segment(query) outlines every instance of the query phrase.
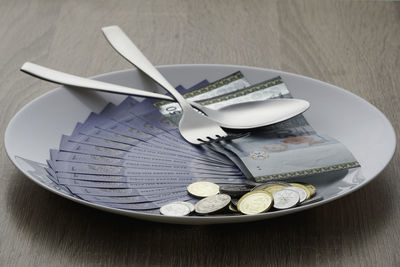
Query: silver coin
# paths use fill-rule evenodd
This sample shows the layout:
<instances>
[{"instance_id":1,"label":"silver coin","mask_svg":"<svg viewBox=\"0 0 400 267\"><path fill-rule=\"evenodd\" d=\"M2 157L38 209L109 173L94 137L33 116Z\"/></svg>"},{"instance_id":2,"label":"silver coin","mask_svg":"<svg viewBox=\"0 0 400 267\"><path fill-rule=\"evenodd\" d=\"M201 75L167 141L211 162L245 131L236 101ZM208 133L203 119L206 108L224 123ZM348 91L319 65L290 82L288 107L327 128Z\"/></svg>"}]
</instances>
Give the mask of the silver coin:
<instances>
[{"instance_id":1,"label":"silver coin","mask_svg":"<svg viewBox=\"0 0 400 267\"><path fill-rule=\"evenodd\" d=\"M289 189L295 191L299 194L300 199L299 202L301 203L306 200L308 195L306 191L302 188L295 186L289 186L284 189Z\"/></svg>"},{"instance_id":2,"label":"silver coin","mask_svg":"<svg viewBox=\"0 0 400 267\"><path fill-rule=\"evenodd\" d=\"M189 202L177 201L176 202L172 202L171 204L175 204L175 203L184 205L188 207L191 213L192 212L193 212L195 208L193 204Z\"/></svg>"},{"instance_id":3,"label":"silver coin","mask_svg":"<svg viewBox=\"0 0 400 267\"><path fill-rule=\"evenodd\" d=\"M273 193L274 204L273 207L277 209L287 209L296 206L299 202L300 198L299 194L295 191L290 189L284 189L280 190Z\"/></svg>"},{"instance_id":4,"label":"silver coin","mask_svg":"<svg viewBox=\"0 0 400 267\"><path fill-rule=\"evenodd\" d=\"M189 207L181 203L170 203L165 205L160 208L160 213L167 216L184 216L189 214L190 212L190 211Z\"/></svg>"},{"instance_id":5,"label":"silver coin","mask_svg":"<svg viewBox=\"0 0 400 267\"><path fill-rule=\"evenodd\" d=\"M219 194L211 196L205 198L201 200L195 204L195 209L196 213L201 214L206 214L213 213L220 210L224 209L230 203L231 199L232 198L228 195L224 194Z\"/></svg>"}]
</instances>

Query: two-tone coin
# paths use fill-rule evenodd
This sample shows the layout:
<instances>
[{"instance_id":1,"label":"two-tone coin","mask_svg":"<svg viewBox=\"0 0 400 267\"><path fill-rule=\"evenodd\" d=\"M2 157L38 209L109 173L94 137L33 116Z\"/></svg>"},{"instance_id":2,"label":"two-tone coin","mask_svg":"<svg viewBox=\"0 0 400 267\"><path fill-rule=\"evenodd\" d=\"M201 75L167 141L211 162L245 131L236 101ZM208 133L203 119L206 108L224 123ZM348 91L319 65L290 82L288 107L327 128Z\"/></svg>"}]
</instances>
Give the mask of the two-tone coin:
<instances>
[{"instance_id":1,"label":"two-tone coin","mask_svg":"<svg viewBox=\"0 0 400 267\"><path fill-rule=\"evenodd\" d=\"M231 197L229 195L223 194L216 194L218 195L213 195L202 199L195 204L195 212L199 214L208 214L216 212L224 209L228 206L231 201Z\"/></svg>"},{"instance_id":2,"label":"two-tone coin","mask_svg":"<svg viewBox=\"0 0 400 267\"><path fill-rule=\"evenodd\" d=\"M286 209L291 208L295 206L299 203L300 199L300 198L299 194L295 191L288 189L282 189L282 190L274 192L273 195L274 204L273 207L277 209Z\"/></svg>"},{"instance_id":3,"label":"two-tone coin","mask_svg":"<svg viewBox=\"0 0 400 267\"><path fill-rule=\"evenodd\" d=\"M257 191L252 191L246 194L239 199L237 206L238 210L242 213L247 215L256 214L268 211L272 204L273 200L272 195L263 190L255 190Z\"/></svg>"},{"instance_id":4,"label":"two-tone coin","mask_svg":"<svg viewBox=\"0 0 400 267\"><path fill-rule=\"evenodd\" d=\"M196 182L191 184L187 187L188 193L196 197L200 197L201 198L210 196L215 195L219 193L219 187L217 184L205 181L199 181L201 182Z\"/></svg>"},{"instance_id":5,"label":"two-tone coin","mask_svg":"<svg viewBox=\"0 0 400 267\"><path fill-rule=\"evenodd\" d=\"M165 205L163 205L160 209L160 213L167 216L185 216L189 214L190 212L190 210L188 206L184 204L175 202L176 203L169 203Z\"/></svg>"}]
</instances>

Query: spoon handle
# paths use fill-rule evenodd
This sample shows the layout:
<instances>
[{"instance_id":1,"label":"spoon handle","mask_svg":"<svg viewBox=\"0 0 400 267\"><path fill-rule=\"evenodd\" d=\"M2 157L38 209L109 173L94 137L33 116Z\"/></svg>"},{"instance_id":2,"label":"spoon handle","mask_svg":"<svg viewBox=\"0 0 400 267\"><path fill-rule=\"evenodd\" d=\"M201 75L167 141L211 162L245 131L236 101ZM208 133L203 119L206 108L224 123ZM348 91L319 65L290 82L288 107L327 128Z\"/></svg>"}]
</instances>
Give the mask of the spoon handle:
<instances>
[{"instance_id":1,"label":"spoon handle","mask_svg":"<svg viewBox=\"0 0 400 267\"><path fill-rule=\"evenodd\" d=\"M118 53L161 86L171 94L180 104L184 108L190 107L188 102L165 78L151 63L121 29L119 26L110 26L106 27L103 27L102 30L106 38L111 45Z\"/></svg>"},{"instance_id":2,"label":"spoon handle","mask_svg":"<svg viewBox=\"0 0 400 267\"><path fill-rule=\"evenodd\" d=\"M73 75L58 71L35 64L30 62L26 62L21 68L21 71L41 79L60 84L70 86L78 87L100 91L122 94L153 98L167 100L175 100L169 96L137 89L127 87L109 83L99 81L81 77Z\"/></svg>"}]
</instances>

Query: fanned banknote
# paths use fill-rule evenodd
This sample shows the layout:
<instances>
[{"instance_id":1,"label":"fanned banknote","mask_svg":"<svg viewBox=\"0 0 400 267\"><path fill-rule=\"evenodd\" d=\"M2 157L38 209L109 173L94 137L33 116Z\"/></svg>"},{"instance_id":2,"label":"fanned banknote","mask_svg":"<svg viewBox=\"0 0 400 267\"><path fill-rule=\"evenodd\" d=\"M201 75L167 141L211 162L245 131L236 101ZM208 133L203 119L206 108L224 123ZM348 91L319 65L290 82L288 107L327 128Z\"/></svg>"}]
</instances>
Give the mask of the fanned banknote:
<instances>
[{"instance_id":1,"label":"fanned banknote","mask_svg":"<svg viewBox=\"0 0 400 267\"><path fill-rule=\"evenodd\" d=\"M59 150L51 150L47 171L50 179L71 194L86 201L115 208L134 210L138 210L149 213L157 213L161 206L173 201L195 202L197 200L185 190L189 184L196 182L209 182L222 185L227 184L243 184L246 180L242 173L235 164L224 156L207 147L194 146L183 140L175 124L161 114L154 106L152 101L147 99L141 102L129 97L118 105L108 104L99 114L91 113L84 122L78 123L70 136L62 136ZM180 85L177 89L199 99L216 96L250 85L239 71L210 84L205 80L187 90Z\"/></svg>"}]
</instances>

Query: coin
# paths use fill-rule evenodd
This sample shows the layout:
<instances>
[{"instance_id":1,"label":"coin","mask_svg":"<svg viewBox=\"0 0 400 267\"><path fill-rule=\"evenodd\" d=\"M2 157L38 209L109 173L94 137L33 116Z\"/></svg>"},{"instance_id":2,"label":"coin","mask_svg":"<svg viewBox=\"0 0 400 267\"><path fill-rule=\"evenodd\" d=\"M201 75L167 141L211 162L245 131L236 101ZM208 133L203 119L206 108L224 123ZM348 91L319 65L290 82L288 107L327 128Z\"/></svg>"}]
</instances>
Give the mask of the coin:
<instances>
[{"instance_id":1,"label":"coin","mask_svg":"<svg viewBox=\"0 0 400 267\"><path fill-rule=\"evenodd\" d=\"M165 205L160 208L160 213L167 216L184 216L189 214L190 212L190 208L185 205L181 203L170 203Z\"/></svg>"},{"instance_id":2,"label":"coin","mask_svg":"<svg viewBox=\"0 0 400 267\"><path fill-rule=\"evenodd\" d=\"M213 195L205 198L199 201L195 204L195 209L196 213L200 214L204 214L213 213L223 209L230 203L231 199L232 198L228 195L224 194L216 194L218 195Z\"/></svg>"},{"instance_id":3,"label":"coin","mask_svg":"<svg viewBox=\"0 0 400 267\"><path fill-rule=\"evenodd\" d=\"M308 187L305 186L305 185L298 183L290 183L291 186L293 186L301 188L306 191L307 195L306 199L309 199L311 195L311 193L308 188ZM301 200L300 202L302 202Z\"/></svg>"},{"instance_id":4,"label":"coin","mask_svg":"<svg viewBox=\"0 0 400 267\"><path fill-rule=\"evenodd\" d=\"M263 190L269 187L279 185L286 187L286 186L290 186L290 184L284 182L278 181L273 181L275 182L270 182L264 183L255 187L252 189L253 191L256 190Z\"/></svg>"},{"instance_id":5,"label":"coin","mask_svg":"<svg viewBox=\"0 0 400 267\"><path fill-rule=\"evenodd\" d=\"M273 194L275 192L283 189L287 187L286 186L280 185L272 185L262 190L269 192L267 193Z\"/></svg>"},{"instance_id":6,"label":"coin","mask_svg":"<svg viewBox=\"0 0 400 267\"><path fill-rule=\"evenodd\" d=\"M242 213L248 215L261 213L266 211L270 208L273 201L273 199L271 195L265 191L261 190L255 190L257 191L252 191L244 195L239 201L237 205L238 210Z\"/></svg>"},{"instance_id":7,"label":"coin","mask_svg":"<svg viewBox=\"0 0 400 267\"><path fill-rule=\"evenodd\" d=\"M310 184L302 184L308 189L310 193L310 197L313 197L316 193L317 189L316 191L316 187Z\"/></svg>"},{"instance_id":8,"label":"coin","mask_svg":"<svg viewBox=\"0 0 400 267\"><path fill-rule=\"evenodd\" d=\"M238 212L237 208L236 207L233 203L230 203L228 207L230 211L234 212Z\"/></svg>"},{"instance_id":9,"label":"coin","mask_svg":"<svg viewBox=\"0 0 400 267\"><path fill-rule=\"evenodd\" d=\"M170 204L174 204L176 203L184 205L188 207L190 211L191 212L195 211L193 210L195 209L193 204L189 202L179 201L175 201L177 202L173 202Z\"/></svg>"},{"instance_id":10,"label":"coin","mask_svg":"<svg viewBox=\"0 0 400 267\"><path fill-rule=\"evenodd\" d=\"M299 194L295 191L288 189L282 189L282 190L274 192L273 195L274 203L273 207L277 209L287 209L296 206L299 202L300 198Z\"/></svg>"},{"instance_id":11,"label":"coin","mask_svg":"<svg viewBox=\"0 0 400 267\"><path fill-rule=\"evenodd\" d=\"M240 197L249 192L250 190L249 188L244 185L222 185L220 188L220 193L223 193L231 196L232 197Z\"/></svg>"},{"instance_id":12,"label":"coin","mask_svg":"<svg viewBox=\"0 0 400 267\"><path fill-rule=\"evenodd\" d=\"M289 189L295 191L299 194L299 199L300 197L299 202L301 203L307 199L308 193L306 190L300 187L296 186L288 186L290 187L286 187L285 189Z\"/></svg>"},{"instance_id":13,"label":"coin","mask_svg":"<svg viewBox=\"0 0 400 267\"><path fill-rule=\"evenodd\" d=\"M218 194L219 192L219 187L217 184L209 182L203 181L199 181L201 182L197 182L190 184L187 188L188 192L192 195L196 197L206 197Z\"/></svg>"}]
</instances>

